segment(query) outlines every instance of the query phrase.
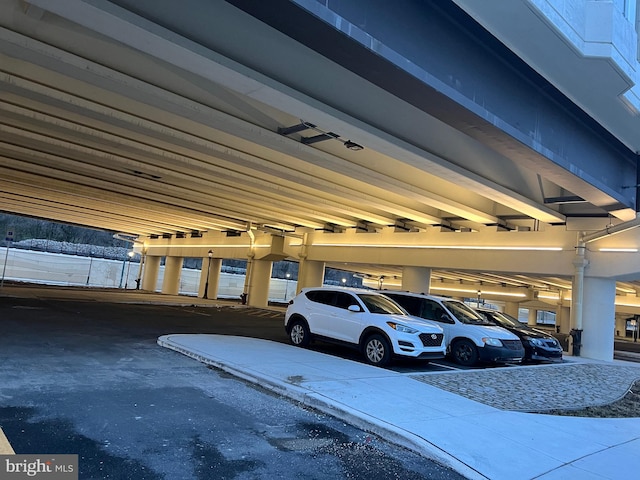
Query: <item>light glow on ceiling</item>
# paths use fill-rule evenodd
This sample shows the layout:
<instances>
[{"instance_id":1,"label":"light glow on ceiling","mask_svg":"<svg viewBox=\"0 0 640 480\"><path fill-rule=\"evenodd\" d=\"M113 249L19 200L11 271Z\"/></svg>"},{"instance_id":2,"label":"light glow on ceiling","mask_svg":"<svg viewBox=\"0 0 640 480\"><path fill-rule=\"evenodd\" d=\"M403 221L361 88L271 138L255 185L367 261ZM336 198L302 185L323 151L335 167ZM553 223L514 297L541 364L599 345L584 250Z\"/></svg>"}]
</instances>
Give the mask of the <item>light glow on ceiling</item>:
<instances>
[{"instance_id":1,"label":"light glow on ceiling","mask_svg":"<svg viewBox=\"0 0 640 480\"><path fill-rule=\"evenodd\" d=\"M472 293L475 295L473 296L492 295L507 296L523 298L527 296L525 293L516 293L506 292L490 291L479 289L464 289L458 288L442 287L431 285L430 288L432 290L440 290L456 292L465 293Z\"/></svg>"},{"instance_id":2,"label":"light glow on ceiling","mask_svg":"<svg viewBox=\"0 0 640 480\"><path fill-rule=\"evenodd\" d=\"M426 249L470 250L488 250L511 251L563 251L562 247L519 246L488 246L472 245L468 246L454 245L419 245L397 244L365 244L343 243L314 243L309 246L328 247L352 247L375 248L385 248Z\"/></svg>"}]
</instances>

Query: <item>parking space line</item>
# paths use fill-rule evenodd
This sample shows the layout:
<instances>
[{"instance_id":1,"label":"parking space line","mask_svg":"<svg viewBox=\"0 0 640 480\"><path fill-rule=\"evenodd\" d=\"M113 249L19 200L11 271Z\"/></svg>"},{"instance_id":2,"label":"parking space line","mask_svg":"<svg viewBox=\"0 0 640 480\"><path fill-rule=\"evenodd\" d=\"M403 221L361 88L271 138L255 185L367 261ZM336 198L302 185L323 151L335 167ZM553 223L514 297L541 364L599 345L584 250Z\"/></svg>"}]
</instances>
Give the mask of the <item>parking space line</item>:
<instances>
[{"instance_id":1,"label":"parking space line","mask_svg":"<svg viewBox=\"0 0 640 480\"><path fill-rule=\"evenodd\" d=\"M430 362L433 364L438 366L439 367L445 368L458 371L464 369L456 367L448 365L442 364L435 362Z\"/></svg>"},{"instance_id":2,"label":"parking space line","mask_svg":"<svg viewBox=\"0 0 640 480\"><path fill-rule=\"evenodd\" d=\"M5 455L14 455L15 453L11 446L1 428L0 429L0 454Z\"/></svg>"}]
</instances>

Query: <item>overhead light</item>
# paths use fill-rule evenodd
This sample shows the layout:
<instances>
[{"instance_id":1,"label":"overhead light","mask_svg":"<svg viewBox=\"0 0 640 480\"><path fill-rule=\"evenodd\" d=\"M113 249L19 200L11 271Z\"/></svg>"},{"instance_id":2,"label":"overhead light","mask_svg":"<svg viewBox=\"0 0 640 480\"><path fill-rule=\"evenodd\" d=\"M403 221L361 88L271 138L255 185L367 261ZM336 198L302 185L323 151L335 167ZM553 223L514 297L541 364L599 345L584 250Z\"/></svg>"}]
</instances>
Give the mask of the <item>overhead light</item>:
<instances>
[{"instance_id":1,"label":"overhead light","mask_svg":"<svg viewBox=\"0 0 640 480\"><path fill-rule=\"evenodd\" d=\"M602 252L620 252L633 253L637 253L639 249L635 248L600 248L599 251Z\"/></svg>"},{"instance_id":2,"label":"overhead light","mask_svg":"<svg viewBox=\"0 0 640 480\"><path fill-rule=\"evenodd\" d=\"M310 137L302 137L301 140L302 143L308 145L326 140L339 138L338 134L331 132L325 132L327 133L322 133L318 135Z\"/></svg>"},{"instance_id":3,"label":"overhead light","mask_svg":"<svg viewBox=\"0 0 640 480\"><path fill-rule=\"evenodd\" d=\"M430 287L431 290L441 290L454 292L465 293L473 293L478 296L483 295L494 295L514 297L525 298L527 295L524 293L500 292L501 291L491 291L472 289L456 288L444 287L431 284Z\"/></svg>"},{"instance_id":4,"label":"overhead light","mask_svg":"<svg viewBox=\"0 0 640 480\"><path fill-rule=\"evenodd\" d=\"M156 244L150 245L146 248L152 249L169 248L198 247L206 248L209 247L213 247L222 249L229 248L271 248L271 245L263 244L265 245L259 244L255 245L247 244L232 244L228 245L222 244L211 244L189 243L179 243L175 244Z\"/></svg>"},{"instance_id":5,"label":"overhead light","mask_svg":"<svg viewBox=\"0 0 640 480\"><path fill-rule=\"evenodd\" d=\"M277 131L282 135L288 135L309 129L315 129L316 125L306 122L301 122L301 123L288 127L279 127Z\"/></svg>"},{"instance_id":6,"label":"overhead light","mask_svg":"<svg viewBox=\"0 0 640 480\"><path fill-rule=\"evenodd\" d=\"M359 151L364 149L364 147L356 143L351 141L352 140L348 140L344 142L344 146L350 150Z\"/></svg>"},{"instance_id":7,"label":"overhead light","mask_svg":"<svg viewBox=\"0 0 640 480\"><path fill-rule=\"evenodd\" d=\"M351 247L374 248L396 248L419 249L436 249L459 250L487 250L510 251L562 251L563 247L550 247L528 246L502 246L452 245L421 245L399 244L355 244L351 243L347 244L337 243L314 243L309 246L338 247Z\"/></svg>"}]
</instances>

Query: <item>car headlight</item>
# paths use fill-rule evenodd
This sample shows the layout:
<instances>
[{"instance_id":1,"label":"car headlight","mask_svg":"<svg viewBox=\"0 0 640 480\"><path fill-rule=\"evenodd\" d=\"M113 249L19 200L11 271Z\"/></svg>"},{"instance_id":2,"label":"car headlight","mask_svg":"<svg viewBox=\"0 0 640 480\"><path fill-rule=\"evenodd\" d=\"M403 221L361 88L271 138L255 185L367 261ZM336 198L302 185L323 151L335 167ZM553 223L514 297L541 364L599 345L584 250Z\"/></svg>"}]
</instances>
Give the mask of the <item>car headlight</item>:
<instances>
[{"instance_id":1,"label":"car headlight","mask_svg":"<svg viewBox=\"0 0 640 480\"><path fill-rule=\"evenodd\" d=\"M502 342L498 339L494 338L486 337L481 340L487 345L498 347L502 347L503 346Z\"/></svg>"},{"instance_id":2,"label":"car headlight","mask_svg":"<svg viewBox=\"0 0 640 480\"><path fill-rule=\"evenodd\" d=\"M530 338L529 341L532 345L540 347L544 347L545 346L545 342L541 339L535 338Z\"/></svg>"},{"instance_id":3,"label":"car headlight","mask_svg":"<svg viewBox=\"0 0 640 480\"><path fill-rule=\"evenodd\" d=\"M388 325L395 330L402 333L413 334L419 333L418 332L418 330L403 324L392 322L387 322Z\"/></svg>"}]
</instances>

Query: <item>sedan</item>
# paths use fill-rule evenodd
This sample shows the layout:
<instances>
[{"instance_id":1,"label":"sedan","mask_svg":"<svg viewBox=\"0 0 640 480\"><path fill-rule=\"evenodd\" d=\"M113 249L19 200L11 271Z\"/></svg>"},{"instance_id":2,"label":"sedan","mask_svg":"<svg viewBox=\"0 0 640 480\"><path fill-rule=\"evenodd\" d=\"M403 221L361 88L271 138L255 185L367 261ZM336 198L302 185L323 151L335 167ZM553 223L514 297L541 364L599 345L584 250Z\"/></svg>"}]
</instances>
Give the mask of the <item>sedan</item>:
<instances>
[{"instance_id":1,"label":"sedan","mask_svg":"<svg viewBox=\"0 0 640 480\"><path fill-rule=\"evenodd\" d=\"M508 314L496 310L484 309L477 309L478 312L497 325L509 330L519 337L524 347L525 351L524 361L539 361L562 362L562 358L563 350L558 340L551 335L543 331L536 329L524 324Z\"/></svg>"}]
</instances>

